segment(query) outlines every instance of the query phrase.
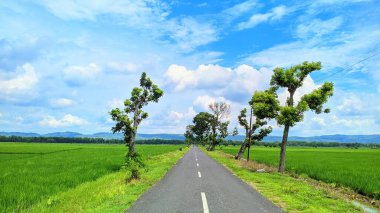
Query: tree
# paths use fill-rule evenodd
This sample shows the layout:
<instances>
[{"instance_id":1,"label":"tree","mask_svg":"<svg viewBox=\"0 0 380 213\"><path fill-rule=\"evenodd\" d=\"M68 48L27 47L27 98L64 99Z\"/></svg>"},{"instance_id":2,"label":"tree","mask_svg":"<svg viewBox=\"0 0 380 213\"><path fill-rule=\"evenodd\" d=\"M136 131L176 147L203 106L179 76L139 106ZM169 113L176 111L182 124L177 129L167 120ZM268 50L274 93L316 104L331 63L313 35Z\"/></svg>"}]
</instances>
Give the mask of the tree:
<instances>
[{"instance_id":1,"label":"tree","mask_svg":"<svg viewBox=\"0 0 380 213\"><path fill-rule=\"evenodd\" d=\"M208 144L207 150L211 151L215 149L215 146L219 144L229 135L237 135L237 129L235 128L233 132L229 134L228 129L229 121L223 121L223 119L227 118L230 112L230 106L223 102L216 102L209 105L209 107L213 114L206 112L201 112L196 115L193 119L193 125L188 125L184 134L187 141L192 140L196 143L204 145Z\"/></svg>"},{"instance_id":2,"label":"tree","mask_svg":"<svg viewBox=\"0 0 380 213\"><path fill-rule=\"evenodd\" d=\"M211 104L210 103L209 108L212 112L212 117L210 117L211 132L210 139L210 143L208 148L207 149L208 151L212 151L214 150L216 145L223 141L225 137L229 136L228 129L229 121L224 121L223 123L223 119L228 118L228 117L230 113L230 107L227 103L223 102L215 102Z\"/></svg>"},{"instance_id":3,"label":"tree","mask_svg":"<svg viewBox=\"0 0 380 213\"><path fill-rule=\"evenodd\" d=\"M124 135L124 141L128 147L128 151L125 157L125 162L126 166L131 172L131 179L139 178L138 169L144 165L139 155L135 149L135 139L138 127L142 120L146 119L148 117L148 113L143 111L142 108L151 102L158 102L163 95L163 91L148 78L145 72L143 72L140 79L140 87L136 87L132 90L130 98L124 101L124 109L122 110L118 108L112 109L110 113L112 120L116 122L115 126L111 129L113 133L122 132Z\"/></svg>"},{"instance_id":4,"label":"tree","mask_svg":"<svg viewBox=\"0 0 380 213\"><path fill-rule=\"evenodd\" d=\"M211 123L210 125L213 116L209 113L205 112L199 112L193 119L193 124L192 131L194 135L195 142L199 144L204 145L206 144L210 137L211 131Z\"/></svg>"},{"instance_id":5,"label":"tree","mask_svg":"<svg viewBox=\"0 0 380 213\"><path fill-rule=\"evenodd\" d=\"M185 143L188 145L186 146L191 146L189 145L194 144L195 140L195 136L193 131L194 125L189 125L187 126L186 127L186 131L184 135L185 137Z\"/></svg>"},{"instance_id":6,"label":"tree","mask_svg":"<svg viewBox=\"0 0 380 213\"><path fill-rule=\"evenodd\" d=\"M272 128L270 126L265 128L264 127L267 123L267 119L274 118L277 114L279 106L278 102L273 92L267 91L262 92L256 91L252 97L249 103L250 107L250 114L247 118L247 109L245 108L241 111L238 117L239 124L245 129L246 136L235 158L236 159L241 159L246 149L248 149L247 161L249 161L250 149L251 145L262 140L266 136L272 132ZM253 116L255 116L255 123L252 122ZM264 105L262 100L266 100ZM249 117L249 122L247 121ZM258 130L258 132L255 131Z\"/></svg>"},{"instance_id":7,"label":"tree","mask_svg":"<svg viewBox=\"0 0 380 213\"><path fill-rule=\"evenodd\" d=\"M281 106L277 115L276 118L278 124L284 127L280 156L279 167L278 172L284 172L285 168L285 161L286 145L290 127L294 126L299 122L303 120L304 114L306 111L311 110L318 114L331 112L328 108L323 110L323 106L333 94L333 83L329 82L326 82L321 86L310 93L302 96L297 105L294 102L294 96L297 89L301 87L306 77L314 71L321 69L321 62L308 62L306 61L301 64L285 69L286 68L275 68L270 84L272 86L271 91L276 91L280 88L285 88L289 94L285 106ZM262 104L265 105L264 101Z\"/></svg>"}]
</instances>

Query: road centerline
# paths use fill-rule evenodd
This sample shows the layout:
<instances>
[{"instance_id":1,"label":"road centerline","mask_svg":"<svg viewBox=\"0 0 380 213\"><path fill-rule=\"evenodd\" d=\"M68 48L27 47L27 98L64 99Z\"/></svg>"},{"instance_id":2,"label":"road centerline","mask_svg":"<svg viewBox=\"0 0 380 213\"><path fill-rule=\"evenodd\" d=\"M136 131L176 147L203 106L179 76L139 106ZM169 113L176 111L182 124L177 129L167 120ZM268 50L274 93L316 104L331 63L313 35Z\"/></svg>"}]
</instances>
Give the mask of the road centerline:
<instances>
[{"instance_id":1,"label":"road centerline","mask_svg":"<svg viewBox=\"0 0 380 213\"><path fill-rule=\"evenodd\" d=\"M201 192L202 201L203 207L203 212L205 213L209 213L209 210L206 196L204 192Z\"/></svg>"},{"instance_id":2,"label":"road centerline","mask_svg":"<svg viewBox=\"0 0 380 213\"><path fill-rule=\"evenodd\" d=\"M199 170L198 173L198 177L201 178L201 174Z\"/></svg>"}]
</instances>

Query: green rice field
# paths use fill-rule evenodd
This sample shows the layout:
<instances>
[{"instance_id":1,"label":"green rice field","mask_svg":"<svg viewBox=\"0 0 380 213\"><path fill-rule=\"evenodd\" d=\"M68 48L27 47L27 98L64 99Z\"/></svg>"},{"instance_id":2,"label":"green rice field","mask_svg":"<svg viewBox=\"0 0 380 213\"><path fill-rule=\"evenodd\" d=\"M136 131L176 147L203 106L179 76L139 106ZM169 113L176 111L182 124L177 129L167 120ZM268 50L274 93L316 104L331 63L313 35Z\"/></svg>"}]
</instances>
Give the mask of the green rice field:
<instances>
[{"instance_id":1,"label":"green rice field","mask_svg":"<svg viewBox=\"0 0 380 213\"><path fill-rule=\"evenodd\" d=\"M337 148L304 148L288 147L286 157L286 169L295 173L306 175L314 179L320 180L340 186L346 186L361 194L380 199L380 149L359 149ZM252 147L250 157L256 161L262 163L277 166L278 164L280 148ZM239 146L233 147L222 147L222 151L234 155L238 152ZM245 158L247 153L246 151Z\"/></svg>"},{"instance_id":2,"label":"green rice field","mask_svg":"<svg viewBox=\"0 0 380 213\"><path fill-rule=\"evenodd\" d=\"M17 143L0 143L0 212L21 212L40 201L58 193L71 189L83 183L93 181L103 176L120 170L123 163L123 156L127 149L124 145L68 144ZM137 150L146 158L178 150L179 146L173 145L138 145Z\"/></svg>"}]
</instances>

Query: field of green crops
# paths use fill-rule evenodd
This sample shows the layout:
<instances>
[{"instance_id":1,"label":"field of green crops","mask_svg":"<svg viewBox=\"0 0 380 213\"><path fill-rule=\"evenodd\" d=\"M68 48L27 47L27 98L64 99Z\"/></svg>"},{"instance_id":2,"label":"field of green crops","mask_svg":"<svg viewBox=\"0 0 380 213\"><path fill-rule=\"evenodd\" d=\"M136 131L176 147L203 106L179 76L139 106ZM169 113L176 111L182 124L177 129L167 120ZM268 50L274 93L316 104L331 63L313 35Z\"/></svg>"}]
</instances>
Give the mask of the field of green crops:
<instances>
[{"instance_id":1,"label":"field of green crops","mask_svg":"<svg viewBox=\"0 0 380 213\"><path fill-rule=\"evenodd\" d=\"M95 180L102 176L118 171L123 163L123 157L127 147L123 145L56 144L26 143L0 143L0 212L7 212L22 211L34 204L53 195L73 188L83 183ZM141 145L136 148L145 158L173 151L178 150L179 146L171 145Z\"/></svg>"},{"instance_id":2,"label":"field of green crops","mask_svg":"<svg viewBox=\"0 0 380 213\"><path fill-rule=\"evenodd\" d=\"M349 187L357 192L371 197L380 198L380 149L358 149L336 148L304 148L288 147L286 157L286 169L301 174L305 174L312 178L326 182ZM258 162L277 166L279 157L280 148L275 148L253 147L253 151L251 148L251 157ZM222 151L231 154L236 154L239 148L238 146L234 147L222 147ZM247 151L245 155L246 158Z\"/></svg>"}]
</instances>

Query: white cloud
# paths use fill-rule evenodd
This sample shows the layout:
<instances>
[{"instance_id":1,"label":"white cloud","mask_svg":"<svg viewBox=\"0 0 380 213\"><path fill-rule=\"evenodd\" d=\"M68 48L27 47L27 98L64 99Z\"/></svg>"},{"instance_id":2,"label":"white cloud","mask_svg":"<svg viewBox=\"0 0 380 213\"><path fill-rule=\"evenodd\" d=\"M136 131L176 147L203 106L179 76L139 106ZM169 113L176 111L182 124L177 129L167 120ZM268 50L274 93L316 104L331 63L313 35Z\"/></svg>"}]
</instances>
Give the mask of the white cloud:
<instances>
[{"instance_id":1,"label":"white cloud","mask_svg":"<svg viewBox=\"0 0 380 213\"><path fill-rule=\"evenodd\" d=\"M73 100L65 98L60 98L56 99L52 99L50 100L50 104L54 107L65 107L72 106L75 102Z\"/></svg>"},{"instance_id":2,"label":"white cloud","mask_svg":"<svg viewBox=\"0 0 380 213\"><path fill-rule=\"evenodd\" d=\"M232 72L230 68L225 68L218 65L199 65L197 69L193 71L194 70L187 70L186 67L174 64L170 66L165 74L167 78L170 82L175 84L175 90L179 91L183 90L187 88L204 87L217 87L223 86L230 77L231 73Z\"/></svg>"},{"instance_id":3,"label":"white cloud","mask_svg":"<svg viewBox=\"0 0 380 213\"><path fill-rule=\"evenodd\" d=\"M207 110L209 109L209 105L215 102L225 102L229 104L232 103L226 99L225 98L220 96L218 97L213 97L206 95L201 95L203 96L198 96L193 102L193 104L202 108L205 110Z\"/></svg>"},{"instance_id":4,"label":"white cloud","mask_svg":"<svg viewBox=\"0 0 380 213\"><path fill-rule=\"evenodd\" d=\"M66 114L60 119L56 119L55 117L51 116L46 116L38 123L42 126L54 127L55 128L60 127L64 127L77 126L84 125L88 123L87 121L81 118L70 114Z\"/></svg>"},{"instance_id":5,"label":"white cloud","mask_svg":"<svg viewBox=\"0 0 380 213\"><path fill-rule=\"evenodd\" d=\"M133 63L129 62L123 63L125 62L113 62L115 61L107 63L107 68L111 71L117 73L132 73L137 71L140 67L140 65Z\"/></svg>"},{"instance_id":6,"label":"white cloud","mask_svg":"<svg viewBox=\"0 0 380 213\"><path fill-rule=\"evenodd\" d=\"M95 21L96 19L101 17L101 15L110 14L117 16L121 16L127 19L122 21L137 25L142 23L146 24L147 20L153 20L153 18L157 18L164 17L167 15L165 10L166 6L158 1L143 0L141 1L128 1L118 0L110 2L85 0L79 1L74 0L52 1L44 0L40 2L53 14L63 19L74 19ZM143 23L142 20L146 20Z\"/></svg>"},{"instance_id":7,"label":"white cloud","mask_svg":"<svg viewBox=\"0 0 380 213\"><path fill-rule=\"evenodd\" d=\"M196 113L193 107L189 107L186 112L181 112L173 111L173 110L168 113L168 117L171 122L178 123L183 123L193 118L196 114Z\"/></svg>"},{"instance_id":8,"label":"white cloud","mask_svg":"<svg viewBox=\"0 0 380 213\"><path fill-rule=\"evenodd\" d=\"M15 119L16 123L19 124L23 123L24 119L23 117L19 116L18 115Z\"/></svg>"},{"instance_id":9,"label":"white cloud","mask_svg":"<svg viewBox=\"0 0 380 213\"><path fill-rule=\"evenodd\" d=\"M254 8L256 5L257 7L257 1L255 0L248 0L241 3L235 5L223 11L223 13L232 17L233 18L240 16L248 12Z\"/></svg>"},{"instance_id":10,"label":"white cloud","mask_svg":"<svg viewBox=\"0 0 380 213\"><path fill-rule=\"evenodd\" d=\"M368 50L380 44L380 41L376 38L380 37L380 30L363 29L356 31L350 34L341 34L327 40L323 39L311 39L293 42L291 43L278 45L253 54L245 59L243 62L263 66L276 67L274 66L283 67L297 64L303 61L321 61L324 69L329 69L339 67L347 67L364 56L368 55Z\"/></svg>"},{"instance_id":11,"label":"white cloud","mask_svg":"<svg viewBox=\"0 0 380 213\"><path fill-rule=\"evenodd\" d=\"M346 114L356 114L361 112L364 110L365 106L364 102L358 97L356 95L350 94L352 95L346 94L347 98L344 98L341 104L337 106L337 109L342 112Z\"/></svg>"},{"instance_id":12,"label":"white cloud","mask_svg":"<svg viewBox=\"0 0 380 213\"><path fill-rule=\"evenodd\" d=\"M312 5L315 6L329 5L338 4L342 5L343 4L356 3L365 2L372 1L370 0L316 0L315 2L314 0Z\"/></svg>"},{"instance_id":13,"label":"white cloud","mask_svg":"<svg viewBox=\"0 0 380 213\"><path fill-rule=\"evenodd\" d=\"M73 86L77 86L81 85L94 78L99 74L101 73L101 68L97 65L93 63L88 64L90 65L84 66L71 66L66 68L63 72L65 82Z\"/></svg>"},{"instance_id":14,"label":"white cloud","mask_svg":"<svg viewBox=\"0 0 380 213\"><path fill-rule=\"evenodd\" d=\"M280 19L284 16L289 12L287 7L282 5L281 5L274 8L269 12L268 13L256 14L252 15L248 21L239 23L238 25L238 29L241 30L242 30L255 27L257 25L266 22L275 21Z\"/></svg>"},{"instance_id":15,"label":"white cloud","mask_svg":"<svg viewBox=\"0 0 380 213\"><path fill-rule=\"evenodd\" d=\"M251 93L254 89L262 89L264 85L268 84L272 73L270 69L262 68L259 70L247 65L241 65L234 69L217 65L199 65L196 70L188 70L185 66L174 65L170 65L166 73L167 80L171 83L175 84L175 91L181 91L188 88L196 88L200 89L205 88L211 88L213 89L230 87L235 90L250 90Z\"/></svg>"},{"instance_id":16,"label":"white cloud","mask_svg":"<svg viewBox=\"0 0 380 213\"><path fill-rule=\"evenodd\" d=\"M108 107L108 108L112 109L117 108L121 109L124 108L124 101L120 99L114 98L113 100L109 101L107 105Z\"/></svg>"},{"instance_id":17,"label":"white cloud","mask_svg":"<svg viewBox=\"0 0 380 213\"><path fill-rule=\"evenodd\" d=\"M196 47L204 45L217 40L218 38L217 34L218 34L217 30L212 24L205 22L200 22L194 19L195 18L186 17L181 19L173 19L167 22L166 30L170 31L169 32L169 37L176 41L181 49L188 51L192 50Z\"/></svg>"},{"instance_id":18,"label":"white cloud","mask_svg":"<svg viewBox=\"0 0 380 213\"><path fill-rule=\"evenodd\" d=\"M338 16L327 20L314 19L309 22L305 23L303 23L297 26L296 33L297 37L302 38L312 38L316 36L319 37L328 34L337 29L341 25L343 21L342 17Z\"/></svg>"},{"instance_id":19,"label":"white cloud","mask_svg":"<svg viewBox=\"0 0 380 213\"><path fill-rule=\"evenodd\" d=\"M326 123L324 118L317 117L313 117L315 118L312 118L312 120L322 126L326 126Z\"/></svg>"},{"instance_id":20,"label":"white cloud","mask_svg":"<svg viewBox=\"0 0 380 213\"><path fill-rule=\"evenodd\" d=\"M262 68L258 70L250 66L244 64L234 68L224 67L217 65L199 65L196 70L188 70L185 66L172 65L169 67L165 75L169 84L174 84L174 91L182 91L188 89L200 89L207 90L212 94L218 96L223 96L235 101L242 101L247 102L250 97L255 90L263 90L268 88L270 79L272 74L272 70L266 68Z\"/></svg>"},{"instance_id":21,"label":"white cloud","mask_svg":"<svg viewBox=\"0 0 380 213\"><path fill-rule=\"evenodd\" d=\"M336 116L332 116L332 118L331 122L335 125L341 125L345 127L355 127L359 129L363 129L367 128L370 129L372 129L368 127L375 126L376 126L376 123L374 119L364 118L357 118L345 119L341 119Z\"/></svg>"},{"instance_id":22,"label":"white cloud","mask_svg":"<svg viewBox=\"0 0 380 213\"><path fill-rule=\"evenodd\" d=\"M73 19L93 21L109 21L111 24L124 25L128 26L131 30L136 30L140 33L148 34L158 39L167 40L174 40L180 49L187 51L191 51L197 47L218 40L218 32L211 22L205 21L201 21L189 16L185 16L172 18L168 17L170 13L169 6L165 3L158 0L127 1L117 0L112 2L83 0L83 1L68 0L66 1L45 1L39 2L43 5L54 15L63 19ZM106 14L108 19L102 19Z\"/></svg>"},{"instance_id":23,"label":"white cloud","mask_svg":"<svg viewBox=\"0 0 380 213\"><path fill-rule=\"evenodd\" d=\"M27 93L34 88L38 81L38 78L33 66L31 64L27 63L22 66L17 68L14 78L8 79L6 80L0 79L0 92L7 95L25 93Z\"/></svg>"}]
</instances>

